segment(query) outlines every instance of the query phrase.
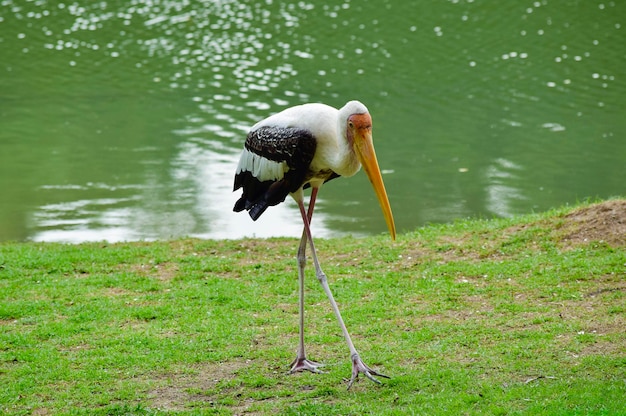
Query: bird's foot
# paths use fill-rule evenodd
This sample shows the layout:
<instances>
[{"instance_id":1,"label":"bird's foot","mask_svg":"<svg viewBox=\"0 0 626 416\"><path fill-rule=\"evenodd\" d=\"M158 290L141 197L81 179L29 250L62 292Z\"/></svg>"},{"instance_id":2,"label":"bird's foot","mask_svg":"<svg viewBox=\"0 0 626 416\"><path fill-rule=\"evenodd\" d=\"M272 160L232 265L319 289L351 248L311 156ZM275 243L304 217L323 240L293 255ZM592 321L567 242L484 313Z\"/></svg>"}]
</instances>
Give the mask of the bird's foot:
<instances>
[{"instance_id":1,"label":"bird's foot","mask_svg":"<svg viewBox=\"0 0 626 416\"><path fill-rule=\"evenodd\" d=\"M365 364L357 353L356 353L351 356L352 362L352 376L348 384L348 390L352 385L358 378L359 373L363 373L366 377L377 384L382 384L379 380L374 377L375 376L386 378L391 378L388 376L380 373L372 369Z\"/></svg>"},{"instance_id":2,"label":"bird's foot","mask_svg":"<svg viewBox=\"0 0 626 416\"><path fill-rule=\"evenodd\" d=\"M309 360L305 357L298 357L291 363L291 368L288 374L292 374L297 372L308 371L315 373L324 373L318 368L324 366L324 364L319 363Z\"/></svg>"}]
</instances>

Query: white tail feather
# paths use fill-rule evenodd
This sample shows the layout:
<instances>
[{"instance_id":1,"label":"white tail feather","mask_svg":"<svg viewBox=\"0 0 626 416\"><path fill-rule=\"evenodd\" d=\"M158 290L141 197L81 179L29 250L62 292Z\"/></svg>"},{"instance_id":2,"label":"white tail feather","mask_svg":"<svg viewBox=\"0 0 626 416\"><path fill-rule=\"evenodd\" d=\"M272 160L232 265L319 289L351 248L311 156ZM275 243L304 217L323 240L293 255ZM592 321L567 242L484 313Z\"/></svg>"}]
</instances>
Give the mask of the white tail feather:
<instances>
[{"instance_id":1,"label":"white tail feather","mask_svg":"<svg viewBox=\"0 0 626 416\"><path fill-rule=\"evenodd\" d=\"M237 174L247 170L257 179L262 182L269 180L276 181L282 179L288 168L285 162L275 162L254 153L245 148L238 163Z\"/></svg>"}]
</instances>

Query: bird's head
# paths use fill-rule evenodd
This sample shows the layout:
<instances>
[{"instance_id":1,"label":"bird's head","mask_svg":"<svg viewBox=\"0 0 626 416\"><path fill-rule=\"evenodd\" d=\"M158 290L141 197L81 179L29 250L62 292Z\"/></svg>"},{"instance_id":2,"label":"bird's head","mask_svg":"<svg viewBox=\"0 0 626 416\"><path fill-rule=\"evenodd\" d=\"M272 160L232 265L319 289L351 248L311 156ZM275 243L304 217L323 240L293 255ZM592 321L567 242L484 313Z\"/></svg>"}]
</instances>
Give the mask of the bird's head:
<instances>
[{"instance_id":1,"label":"bird's head","mask_svg":"<svg viewBox=\"0 0 626 416\"><path fill-rule=\"evenodd\" d=\"M355 105L359 111L348 116L346 130L347 137L353 148L356 155L364 169L374 189L385 218L391 236L395 241L396 233L394 220L375 152L373 144L372 133L372 120L370 115L365 106L360 103L351 102L350 104Z\"/></svg>"}]
</instances>

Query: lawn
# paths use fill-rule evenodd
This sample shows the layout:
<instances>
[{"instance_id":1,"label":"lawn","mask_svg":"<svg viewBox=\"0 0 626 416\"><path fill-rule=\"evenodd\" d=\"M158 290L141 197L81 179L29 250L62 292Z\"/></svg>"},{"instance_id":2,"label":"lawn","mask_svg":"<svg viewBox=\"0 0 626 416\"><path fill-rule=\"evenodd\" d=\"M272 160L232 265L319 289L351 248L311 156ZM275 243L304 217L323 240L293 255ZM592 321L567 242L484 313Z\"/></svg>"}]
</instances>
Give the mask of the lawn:
<instances>
[{"instance_id":1,"label":"lawn","mask_svg":"<svg viewBox=\"0 0 626 416\"><path fill-rule=\"evenodd\" d=\"M103 242L74 245L39 243L0 243L0 414L224 414L346 415L377 414L615 415L626 411L626 199L613 199L509 219L465 220L445 225L433 225L400 235L394 243L385 235L367 238L317 239L316 244L321 263L357 348L366 364L390 377L378 385L362 377L347 391L351 370L348 350L326 297L309 266L306 285L306 339L309 358L325 363L324 374L286 374L298 344L297 269L294 255L299 239L209 241L192 239L112 244Z\"/></svg>"}]
</instances>

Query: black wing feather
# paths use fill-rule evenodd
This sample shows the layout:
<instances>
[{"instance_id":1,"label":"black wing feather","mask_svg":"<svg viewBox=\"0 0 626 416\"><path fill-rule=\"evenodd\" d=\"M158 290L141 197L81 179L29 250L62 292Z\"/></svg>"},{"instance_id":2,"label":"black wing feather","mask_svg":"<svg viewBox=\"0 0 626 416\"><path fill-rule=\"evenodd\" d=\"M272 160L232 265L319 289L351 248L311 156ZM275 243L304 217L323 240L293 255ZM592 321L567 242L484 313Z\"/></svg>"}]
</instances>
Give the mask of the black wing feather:
<instances>
[{"instance_id":1,"label":"black wing feather","mask_svg":"<svg viewBox=\"0 0 626 416\"><path fill-rule=\"evenodd\" d=\"M243 188L242 196L235 204L234 211L248 210L249 214L254 221L269 207L283 202L288 194L297 190L303 186L316 149L316 141L312 133L307 130L295 128L262 127L249 133L246 139L245 148L259 156L275 162L285 162L289 169L282 179L261 181L249 171L242 171L235 175L234 190Z\"/></svg>"}]
</instances>

